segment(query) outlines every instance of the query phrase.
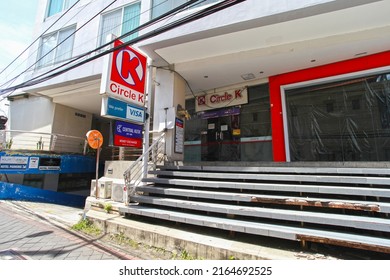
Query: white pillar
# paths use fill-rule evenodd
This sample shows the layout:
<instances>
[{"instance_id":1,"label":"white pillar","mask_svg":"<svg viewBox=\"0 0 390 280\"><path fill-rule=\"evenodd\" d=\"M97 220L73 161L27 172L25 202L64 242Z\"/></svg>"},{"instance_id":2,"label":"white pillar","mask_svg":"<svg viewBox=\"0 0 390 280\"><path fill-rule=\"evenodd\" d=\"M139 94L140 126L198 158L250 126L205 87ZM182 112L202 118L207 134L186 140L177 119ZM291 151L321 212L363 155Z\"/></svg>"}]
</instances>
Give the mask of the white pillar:
<instances>
[{"instance_id":1,"label":"white pillar","mask_svg":"<svg viewBox=\"0 0 390 280\"><path fill-rule=\"evenodd\" d=\"M186 83L180 76L173 71L162 69L157 69L156 73L156 77L154 109L153 130L156 131L160 131L167 127L166 142L166 151L167 157L169 162L179 161L183 161L185 155L181 153L175 153L174 147L175 143L175 127L176 109L179 104L185 109L185 91Z\"/></svg>"}]
</instances>

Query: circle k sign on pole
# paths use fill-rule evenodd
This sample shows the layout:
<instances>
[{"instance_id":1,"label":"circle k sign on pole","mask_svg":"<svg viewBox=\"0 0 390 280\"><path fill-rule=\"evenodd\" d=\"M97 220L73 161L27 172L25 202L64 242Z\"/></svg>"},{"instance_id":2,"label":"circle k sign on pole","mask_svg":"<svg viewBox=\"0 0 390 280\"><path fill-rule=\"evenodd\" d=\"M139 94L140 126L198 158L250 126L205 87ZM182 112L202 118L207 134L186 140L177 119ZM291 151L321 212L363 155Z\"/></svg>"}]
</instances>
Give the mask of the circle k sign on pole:
<instances>
[{"instance_id":1,"label":"circle k sign on pole","mask_svg":"<svg viewBox=\"0 0 390 280\"><path fill-rule=\"evenodd\" d=\"M143 107L145 102L145 89L147 58L146 56L142 54L134 48L129 46L125 46L113 52L109 56L105 64L105 69L103 69L101 87L100 93L103 94L105 93L111 97L125 101L128 103L132 103ZM123 42L119 40L115 40L114 47L123 46Z\"/></svg>"}]
</instances>

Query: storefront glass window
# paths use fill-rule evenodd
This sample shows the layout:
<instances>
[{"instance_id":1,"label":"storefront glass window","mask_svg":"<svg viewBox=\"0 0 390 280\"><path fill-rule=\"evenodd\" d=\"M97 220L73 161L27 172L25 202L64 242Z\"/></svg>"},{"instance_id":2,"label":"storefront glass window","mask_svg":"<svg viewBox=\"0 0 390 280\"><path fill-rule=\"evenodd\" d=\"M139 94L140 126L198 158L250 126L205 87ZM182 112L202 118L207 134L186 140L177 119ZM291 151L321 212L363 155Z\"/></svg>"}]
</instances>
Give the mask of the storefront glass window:
<instances>
[{"instance_id":1,"label":"storefront glass window","mask_svg":"<svg viewBox=\"0 0 390 280\"><path fill-rule=\"evenodd\" d=\"M248 87L248 103L240 106L230 107L230 114L214 114L217 116L205 118L205 112L195 112L195 98L186 100L186 109L192 117L185 122L185 148L184 153L185 161L272 161L272 144L270 114L270 109L268 84L251 87ZM213 111L209 110L207 115L213 115ZM228 108L222 108L214 111L217 112Z\"/></svg>"},{"instance_id":2,"label":"storefront glass window","mask_svg":"<svg viewBox=\"0 0 390 280\"><path fill-rule=\"evenodd\" d=\"M285 93L287 112L290 157L291 161L390 161L390 73L376 75L295 89L287 90Z\"/></svg>"}]
</instances>

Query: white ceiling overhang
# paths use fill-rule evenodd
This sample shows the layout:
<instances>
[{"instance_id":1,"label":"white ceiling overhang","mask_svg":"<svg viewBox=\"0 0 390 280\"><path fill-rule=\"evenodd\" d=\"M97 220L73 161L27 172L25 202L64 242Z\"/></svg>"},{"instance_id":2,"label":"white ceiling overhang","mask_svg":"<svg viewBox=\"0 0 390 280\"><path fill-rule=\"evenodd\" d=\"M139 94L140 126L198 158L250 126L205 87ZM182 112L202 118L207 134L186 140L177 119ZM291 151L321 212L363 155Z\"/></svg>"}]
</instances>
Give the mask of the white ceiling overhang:
<instances>
[{"instance_id":1,"label":"white ceiling overhang","mask_svg":"<svg viewBox=\"0 0 390 280\"><path fill-rule=\"evenodd\" d=\"M346 0L344 1L327 1L326 6L316 6L296 11L254 19L239 23L212 28L204 28L214 15L189 24L178 29L167 32L144 42L138 46L151 58L153 65L171 67L187 80L194 93L245 82L240 75L251 73L256 77L250 83L263 80L269 76L344 60L389 50L390 42L390 0L380 1ZM92 76L88 79L51 88L41 88L34 92L50 97L54 102L95 114L100 114L101 98L99 93L100 77ZM202 26L196 32L196 25Z\"/></svg>"},{"instance_id":2,"label":"white ceiling overhang","mask_svg":"<svg viewBox=\"0 0 390 280\"><path fill-rule=\"evenodd\" d=\"M251 73L259 80L273 75L330 63L389 50L390 42L390 1L365 1L371 3L339 9L339 3L335 3L333 12L328 2L327 11L320 13L312 7L308 15L299 18L300 14L296 11L282 15L273 15L262 21L263 25L234 32L225 32L229 29L224 26L225 34L219 34L221 30L215 29L216 36L210 36L210 30L204 34L204 39L201 34L190 34L155 42L141 47L149 54L157 65L161 65L163 61L167 65L173 65L175 70L186 79L194 92L200 92L228 85L244 82L240 75ZM333 1L346 3L349 1ZM212 20L212 14L208 20ZM357 5L359 1L353 3Z\"/></svg>"}]
</instances>

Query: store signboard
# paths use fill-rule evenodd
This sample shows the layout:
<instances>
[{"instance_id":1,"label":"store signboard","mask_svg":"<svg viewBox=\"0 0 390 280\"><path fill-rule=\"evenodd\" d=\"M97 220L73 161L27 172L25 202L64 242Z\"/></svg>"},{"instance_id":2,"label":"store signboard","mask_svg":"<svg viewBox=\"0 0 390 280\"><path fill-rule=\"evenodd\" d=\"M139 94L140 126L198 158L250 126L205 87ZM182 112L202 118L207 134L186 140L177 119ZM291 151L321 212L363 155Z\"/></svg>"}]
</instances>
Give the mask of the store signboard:
<instances>
[{"instance_id":1,"label":"store signboard","mask_svg":"<svg viewBox=\"0 0 390 280\"><path fill-rule=\"evenodd\" d=\"M115 134L118 135L125 137L134 138L142 138L143 136L142 131L142 127L143 126L130 123L119 121L115 121Z\"/></svg>"},{"instance_id":2,"label":"store signboard","mask_svg":"<svg viewBox=\"0 0 390 280\"><path fill-rule=\"evenodd\" d=\"M195 108L197 112L216 109L228 107L235 106L248 103L248 96L247 89L246 88L242 89L239 89L210 94L196 97Z\"/></svg>"},{"instance_id":3,"label":"store signboard","mask_svg":"<svg viewBox=\"0 0 390 280\"><path fill-rule=\"evenodd\" d=\"M119 40L115 40L113 46L118 49L108 55L104 64L104 68L102 74L100 93L109 95L110 96L143 107L145 103L145 91L147 64L147 57L138 50L130 46L119 47L124 43Z\"/></svg>"},{"instance_id":4,"label":"store signboard","mask_svg":"<svg viewBox=\"0 0 390 280\"><path fill-rule=\"evenodd\" d=\"M142 140L143 136L142 131L142 127L143 126L130 123L128 123L120 121L115 121L113 134L114 138L114 143L113 141L114 146L125 147L132 147L141 148L142 146Z\"/></svg>"},{"instance_id":5,"label":"store signboard","mask_svg":"<svg viewBox=\"0 0 390 280\"><path fill-rule=\"evenodd\" d=\"M102 98L101 115L110 118L115 118L122 119L126 121L137 123L144 123L145 119L145 112L144 108L142 108L126 103L126 102L109 97Z\"/></svg>"}]
</instances>

